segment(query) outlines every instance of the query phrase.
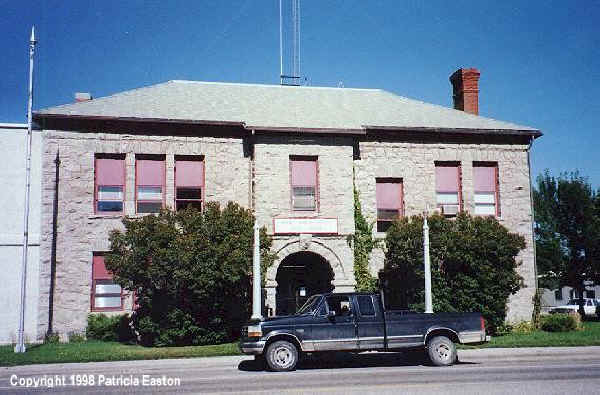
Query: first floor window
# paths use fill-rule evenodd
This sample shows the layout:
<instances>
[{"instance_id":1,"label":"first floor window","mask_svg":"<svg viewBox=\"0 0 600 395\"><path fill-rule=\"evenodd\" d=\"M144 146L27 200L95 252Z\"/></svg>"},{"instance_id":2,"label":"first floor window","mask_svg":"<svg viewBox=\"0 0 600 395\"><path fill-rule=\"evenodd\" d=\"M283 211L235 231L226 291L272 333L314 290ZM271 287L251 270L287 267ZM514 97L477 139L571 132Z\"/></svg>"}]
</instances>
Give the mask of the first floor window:
<instances>
[{"instance_id":1,"label":"first floor window","mask_svg":"<svg viewBox=\"0 0 600 395\"><path fill-rule=\"evenodd\" d=\"M435 162L436 202L438 207L444 216L455 216L462 209L461 182L461 173L460 164L456 162Z\"/></svg>"},{"instance_id":2,"label":"first floor window","mask_svg":"<svg viewBox=\"0 0 600 395\"><path fill-rule=\"evenodd\" d=\"M317 211L318 195L317 168L317 158L292 157L290 160L292 203L292 209L295 211Z\"/></svg>"},{"instance_id":3,"label":"first floor window","mask_svg":"<svg viewBox=\"0 0 600 395\"><path fill-rule=\"evenodd\" d=\"M96 254L93 256L92 279L91 306L92 311L115 310L123 310L122 299L122 291L121 286L113 282L112 275L106 269L103 255Z\"/></svg>"},{"instance_id":4,"label":"first floor window","mask_svg":"<svg viewBox=\"0 0 600 395\"><path fill-rule=\"evenodd\" d=\"M125 176L124 155L104 155L98 154L95 160L95 213L119 213L123 212L123 208Z\"/></svg>"},{"instance_id":5,"label":"first floor window","mask_svg":"<svg viewBox=\"0 0 600 395\"><path fill-rule=\"evenodd\" d=\"M198 157L176 157L175 166L175 178L176 192L175 201L176 210L184 209L190 206L202 211L202 206L204 182L204 162Z\"/></svg>"},{"instance_id":6,"label":"first floor window","mask_svg":"<svg viewBox=\"0 0 600 395\"><path fill-rule=\"evenodd\" d=\"M136 159L136 208L137 213L155 213L160 211L163 206L164 199L165 173L165 163L164 159L153 158L151 159Z\"/></svg>"},{"instance_id":7,"label":"first floor window","mask_svg":"<svg viewBox=\"0 0 600 395\"><path fill-rule=\"evenodd\" d=\"M493 162L476 162L473 164L474 186L474 197L475 209L474 213L477 215L484 215L499 216L500 214L499 206L498 181L498 170L497 163Z\"/></svg>"},{"instance_id":8,"label":"first floor window","mask_svg":"<svg viewBox=\"0 0 600 395\"><path fill-rule=\"evenodd\" d=\"M402 180L398 179L376 179L376 186L377 218L377 232L386 232L393 222L402 216L403 216L403 187Z\"/></svg>"}]
</instances>

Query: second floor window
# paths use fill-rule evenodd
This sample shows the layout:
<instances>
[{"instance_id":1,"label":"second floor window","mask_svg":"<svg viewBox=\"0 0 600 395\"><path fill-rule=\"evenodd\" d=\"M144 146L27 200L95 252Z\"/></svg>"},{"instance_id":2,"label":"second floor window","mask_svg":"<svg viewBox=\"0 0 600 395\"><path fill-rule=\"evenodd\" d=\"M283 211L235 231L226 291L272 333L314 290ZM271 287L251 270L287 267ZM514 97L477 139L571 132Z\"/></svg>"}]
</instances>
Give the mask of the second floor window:
<instances>
[{"instance_id":1,"label":"second floor window","mask_svg":"<svg viewBox=\"0 0 600 395\"><path fill-rule=\"evenodd\" d=\"M442 212L443 216L455 216L461 211L462 207L461 200L462 200L461 191L461 175L459 162L436 162L435 164L436 200L437 206Z\"/></svg>"},{"instance_id":2,"label":"second floor window","mask_svg":"<svg viewBox=\"0 0 600 395\"><path fill-rule=\"evenodd\" d=\"M316 211L318 207L318 192L317 169L317 162L316 158L290 158L291 186L291 193L292 209L295 211Z\"/></svg>"},{"instance_id":3,"label":"second floor window","mask_svg":"<svg viewBox=\"0 0 600 395\"><path fill-rule=\"evenodd\" d=\"M486 215L499 216L498 191L498 168L496 162L488 163L475 162L473 165L474 185L474 197L475 209L474 213L477 215Z\"/></svg>"},{"instance_id":4,"label":"second floor window","mask_svg":"<svg viewBox=\"0 0 600 395\"><path fill-rule=\"evenodd\" d=\"M376 182L377 219L377 232L386 232L387 230L393 222L403 215L403 194L402 181L398 179L377 179Z\"/></svg>"},{"instance_id":5,"label":"second floor window","mask_svg":"<svg viewBox=\"0 0 600 395\"><path fill-rule=\"evenodd\" d=\"M164 202L165 166L164 158L160 159L136 159L136 213L154 213L159 212L162 207Z\"/></svg>"},{"instance_id":6,"label":"second floor window","mask_svg":"<svg viewBox=\"0 0 600 395\"><path fill-rule=\"evenodd\" d=\"M95 212L100 213L119 213L123 212L124 189L125 172L124 157L117 155L113 156L103 156L95 158Z\"/></svg>"},{"instance_id":7,"label":"second floor window","mask_svg":"<svg viewBox=\"0 0 600 395\"><path fill-rule=\"evenodd\" d=\"M191 206L198 210L202 210L202 206L204 185L204 162L198 158L176 157L175 168L175 184L176 188L175 195L175 200L176 211Z\"/></svg>"}]
</instances>

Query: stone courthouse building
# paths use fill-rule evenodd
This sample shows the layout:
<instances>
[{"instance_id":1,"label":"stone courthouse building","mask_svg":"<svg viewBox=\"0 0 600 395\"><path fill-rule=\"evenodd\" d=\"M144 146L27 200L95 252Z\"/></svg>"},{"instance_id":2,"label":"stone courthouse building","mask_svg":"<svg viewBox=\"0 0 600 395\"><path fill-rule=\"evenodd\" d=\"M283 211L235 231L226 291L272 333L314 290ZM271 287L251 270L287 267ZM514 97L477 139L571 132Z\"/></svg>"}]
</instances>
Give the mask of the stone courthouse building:
<instances>
[{"instance_id":1,"label":"stone courthouse building","mask_svg":"<svg viewBox=\"0 0 600 395\"><path fill-rule=\"evenodd\" d=\"M165 207L202 206L206 201L235 202L255 210L259 225L268 227L278 259L267 273L266 306L270 313L288 313L309 294L330 290L345 291L354 290L353 252L345 240L354 233L353 184L358 189L364 215L377 223L375 234L381 238L390 221L400 216L418 214L437 207L448 217L462 210L477 214L495 216L510 230L526 236L527 248L519 255L524 286L509 302L509 320L530 319L535 282L528 154L532 141L542 133L535 129L478 116L478 70L462 68L451 76L455 110L412 100L382 90L173 81L93 99L79 94L77 102L38 111L34 116L42 131L42 197L39 326L40 337L49 329L63 334L84 329L89 311L130 311L133 298L112 281L104 266L103 253L109 249L108 232L122 227L121 218L143 216ZM374 276L383 265L383 251L374 251L369 267Z\"/></svg>"}]
</instances>

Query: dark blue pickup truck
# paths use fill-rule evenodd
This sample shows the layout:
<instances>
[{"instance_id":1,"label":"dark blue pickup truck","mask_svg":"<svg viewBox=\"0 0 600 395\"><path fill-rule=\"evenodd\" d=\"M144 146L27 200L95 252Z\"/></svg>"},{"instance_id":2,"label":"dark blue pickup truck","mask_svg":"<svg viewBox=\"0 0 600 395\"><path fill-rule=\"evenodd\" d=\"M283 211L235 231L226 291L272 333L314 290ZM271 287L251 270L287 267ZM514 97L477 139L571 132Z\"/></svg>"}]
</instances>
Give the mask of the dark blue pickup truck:
<instances>
[{"instance_id":1,"label":"dark blue pickup truck","mask_svg":"<svg viewBox=\"0 0 600 395\"><path fill-rule=\"evenodd\" d=\"M484 320L480 313L443 313L429 314L398 310L385 310L381 295L362 293L332 293L313 295L295 315L270 317L259 321L252 321L243 328L239 347L243 353L263 357L271 371L287 371L294 370L302 353L309 353L333 351L400 351L410 349L425 349L432 363L438 366L447 366L456 362L457 358L455 343L482 343L490 339L486 337Z\"/></svg>"}]
</instances>

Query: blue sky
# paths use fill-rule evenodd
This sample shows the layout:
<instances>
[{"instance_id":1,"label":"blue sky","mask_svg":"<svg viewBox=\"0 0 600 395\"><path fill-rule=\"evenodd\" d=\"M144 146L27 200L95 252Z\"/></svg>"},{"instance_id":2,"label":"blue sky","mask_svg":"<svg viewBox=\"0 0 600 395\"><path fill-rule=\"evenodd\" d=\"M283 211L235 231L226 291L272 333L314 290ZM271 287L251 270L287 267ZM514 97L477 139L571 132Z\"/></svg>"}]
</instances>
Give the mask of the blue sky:
<instances>
[{"instance_id":1,"label":"blue sky","mask_svg":"<svg viewBox=\"0 0 600 395\"><path fill-rule=\"evenodd\" d=\"M450 107L452 103L449 75L459 67L476 67L481 71L480 90L480 115L539 128L545 135L535 142L532 156L534 177L547 167L553 174L578 169L596 188L600 186L600 168L598 150L600 146L600 1L356 1L301 0L301 72L315 86L337 86L340 80L345 87L382 88L400 95ZM31 25L35 24L39 42L37 54L34 109L72 102L75 91L91 92L95 97L174 79L278 84L279 70L279 19L278 0L184 1L58 1L0 0L0 46L2 50L0 89L0 122L25 122L28 62L27 42Z\"/></svg>"}]
</instances>

